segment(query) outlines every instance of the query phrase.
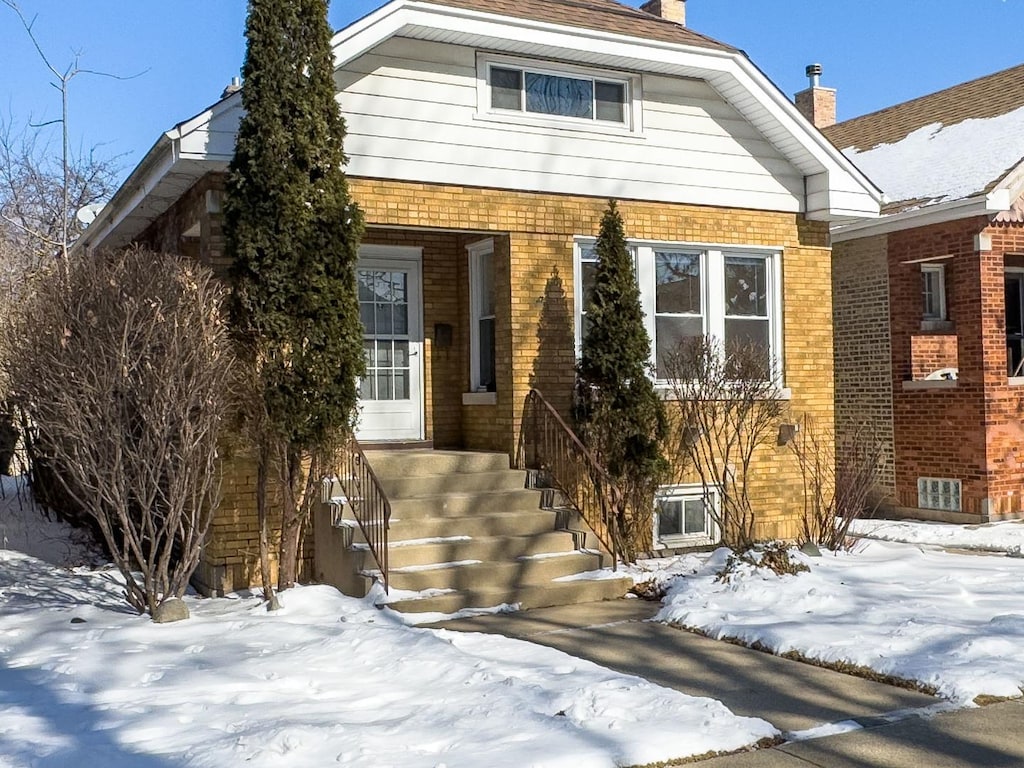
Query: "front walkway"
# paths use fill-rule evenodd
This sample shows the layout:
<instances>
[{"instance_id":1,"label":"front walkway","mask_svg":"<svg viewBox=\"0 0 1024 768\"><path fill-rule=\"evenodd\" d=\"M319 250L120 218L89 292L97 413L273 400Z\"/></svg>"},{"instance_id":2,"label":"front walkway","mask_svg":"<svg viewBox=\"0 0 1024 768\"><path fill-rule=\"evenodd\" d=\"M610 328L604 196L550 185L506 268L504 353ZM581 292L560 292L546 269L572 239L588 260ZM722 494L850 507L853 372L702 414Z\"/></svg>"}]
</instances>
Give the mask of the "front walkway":
<instances>
[{"instance_id":1,"label":"front walkway","mask_svg":"<svg viewBox=\"0 0 1024 768\"><path fill-rule=\"evenodd\" d=\"M617 600L455 620L436 625L450 630L493 633L530 640L685 693L719 700L736 714L764 718L783 732L788 742L774 749L720 758L703 763L708 766L766 768L847 767L928 765L934 767L1024 765L1024 738L1017 727L1024 716L1024 703L1016 701L984 708L939 714L944 703L929 696L698 636L649 620L661 605L639 600ZM848 732L826 737L822 732L839 722Z\"/></svg>"}]
</instances>

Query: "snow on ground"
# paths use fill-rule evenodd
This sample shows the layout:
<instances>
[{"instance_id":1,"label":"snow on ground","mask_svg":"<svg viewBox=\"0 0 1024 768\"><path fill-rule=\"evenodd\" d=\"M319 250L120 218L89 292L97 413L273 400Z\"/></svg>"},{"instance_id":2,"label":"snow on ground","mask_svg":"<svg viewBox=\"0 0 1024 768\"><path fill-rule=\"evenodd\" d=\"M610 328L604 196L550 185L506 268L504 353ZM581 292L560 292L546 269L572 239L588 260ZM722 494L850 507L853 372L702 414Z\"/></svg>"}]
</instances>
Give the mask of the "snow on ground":
<instances>
[{"instance_id":1,"label":"snow on ground","mask_svg":"<svg viewBox=\"0 0 1024 768\"><path fill-rule=\"evenodd\" d=\"M100 550L85 532L77 530L47 514L36 504L27 488L23 477L0 476L0 549L10 549L36 557L54 565L64 566L103 563L103 557Z\"/></svg>"},{"instance_id":2,"label":"snow on ground","mask_svg":"<svg viewBox=\"0 0 1024 768\"><path fill-rule=\"evenodd\" d=\"M875 519L854 520L850 528L850 534L875 539L970 550L979 550L1019 554L1024 548L1024 520L1019 520L973 525L960 525L932 522L905 520L899 521Z\"/></svg>"},{"instance_id":3,"label":"snow on ground","mask_svg":"<svg viewBox=\"0 0 1024 768\"><path fill-rule=\"evenodd\" d=\"M1024 677L1024 559L924 551L913 545L865 541L853 552L825 553L819 558L792 554L811 569L809 573L779 576L768 570L741 565L727 582L715 579L728 558L728 550L717 550L694 574L673 580L657 619L703 630L714 638L735 637L749 644L759 642L780 654L793 650L825 662L846 662L934 686L940 695L965 705L981 694L1012 697L1021 695Z\"/></svg>"},{"instance_id":4,"label":"snow on ground","mask_svg":"<svg viewBox=\"0 0 1024 768\"><path fill-rule=\"evenodd\" d=\"M736 717L717 701L690 697L523 640L407 627L398 615L324 586L306 586L282 594L283 610L269 614L256 598L187 599L192 619L160 626L127 610L116 571L60 568L24 554L0 550L0 768L42 765L102 765L106 768L168 768L180 766L430 766L434 768L547 766L580 768L638 764L742 747L778 733L763 720ZM43 520L22 510L21 519L29 532Z\"/></svg>"}]
</instances>

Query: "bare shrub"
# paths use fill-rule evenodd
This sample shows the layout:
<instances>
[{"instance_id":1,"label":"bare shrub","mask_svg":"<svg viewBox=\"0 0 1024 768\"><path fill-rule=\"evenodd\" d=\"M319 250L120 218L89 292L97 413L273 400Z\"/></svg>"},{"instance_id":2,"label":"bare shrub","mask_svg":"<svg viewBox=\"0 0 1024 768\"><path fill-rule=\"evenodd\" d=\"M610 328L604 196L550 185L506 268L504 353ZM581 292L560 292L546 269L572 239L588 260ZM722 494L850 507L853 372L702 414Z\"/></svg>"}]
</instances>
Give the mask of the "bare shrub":
<instances>
[{"instance_id":1,"label":"bare shrub","mask_svg":"<svg viewBox=\"0 0 1024 768\"><path fill-rule=\"evenodd\" d=\"M743 551L730 554L725 564L716 576L716 581L728 583L745 568L764 569L770 570L778 576L793 575L810 571L809 567L798 559L794 559L794 552L789 544L777 541L755 545Z\"/></svg>"},{"instance_id":2,"label":"bare shrub","mask_svg":"<svg viewBox=\"0 0 1024 768\"><path fill-rule=\"evenodd\" d=\"M706 489L718 488L722 506L712 514L721 531L723 543L735 549L746 550L753 544L756 516L749 495L752 462L756 452L774 441L780 421L787 410L787 404L780 399L771 374L774 364L763 346L755 344L724 345L712 337L703 336L686 339L666 357L666 371L673 395L670 408L674 408L675 444L672 448L682 461L675 461L677 466L692 466Z\"/></svg>"},{"instance_id":3,"label":"bare shrub","mask_svg":"<svg viewBox=\"0 0 1024 768\"><path fill-rule=\"evenodd\" d=\"M846 548L848 530L853 521L877 508L879 501L873 500L883 456L883 444L865 424L839 439L833 431L818 428L811 418L804 416L794 440L790 444L800 466L803 488L804 506L802 520L802 534L806 540L833 550Z\"/></svg>"},{"instance_id":4,"label":"bare shrub","mask_svg":"<svg viewBox=\"0 0 1024 768\"><path fill-rule=\"evenodd\" d=\"M26 411L38 433L36 448L44 453L64 491L95 520L114 559L126 580L126 599L137 611L154 613L162 602L182 596L198 561L219 486L217 437L226 412L231 366L225 329L219 310L223 292L207 269L176 257L139 249L77 260L69 265L67 287L56 269L37 278L17 310L7 333L11 351L4 363L12 398Z\"/></svg>"}]
</instances>

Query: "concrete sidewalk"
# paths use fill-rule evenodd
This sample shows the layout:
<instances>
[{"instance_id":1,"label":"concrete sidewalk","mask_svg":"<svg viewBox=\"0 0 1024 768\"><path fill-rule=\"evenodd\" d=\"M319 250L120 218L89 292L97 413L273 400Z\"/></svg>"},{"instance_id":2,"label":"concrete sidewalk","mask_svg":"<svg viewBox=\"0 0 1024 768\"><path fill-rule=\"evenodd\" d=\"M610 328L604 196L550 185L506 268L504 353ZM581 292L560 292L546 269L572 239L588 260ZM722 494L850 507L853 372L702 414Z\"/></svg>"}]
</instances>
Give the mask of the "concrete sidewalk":
<instances>
[{"instance_id":1,"label":"concrete sidewalk","mask_svg":"<svg viewBox=\"0 0 1024 768\"><path fill-rule=\"evenodd\" d=\"M462 619L432 625L452 630L494 633L530 640L679 691L720 700L736 714L765 718L785 734L788 742L777 748L710 760L702 765L771 768L825 766L829 768L994 766L1024 766L1023 704L1016 701L985 708L935 714L944 704L932 697L713 640L648 620L661 605L639 600L616 600ZM807 730L852 720L860 729L832 736L810 739Z\"/></svg>"}]
</instances>

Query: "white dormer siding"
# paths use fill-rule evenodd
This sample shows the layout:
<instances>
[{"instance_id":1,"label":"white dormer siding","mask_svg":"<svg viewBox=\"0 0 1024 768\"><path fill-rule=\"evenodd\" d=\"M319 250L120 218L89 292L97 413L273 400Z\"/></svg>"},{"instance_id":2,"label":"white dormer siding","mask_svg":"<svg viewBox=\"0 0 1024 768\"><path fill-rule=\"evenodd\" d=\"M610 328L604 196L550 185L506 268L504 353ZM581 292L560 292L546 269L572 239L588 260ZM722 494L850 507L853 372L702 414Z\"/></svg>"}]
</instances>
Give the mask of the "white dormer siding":
<instances>
[{"instance_id":1,"label":"white dormer siding","mask_svg":"<svg viewBox=\"0 0 1024 768\"><path fill-rule=\"evenodd\" d=\"M337 74L338 96L347 124L346 151L351 175L412 181L793 212L803 211L804 179L800 172L705 82L693 79L579 68L559 62L496 56L468 47L398 37L386 41L346 64ZM487 63L522 63L549 70L591 74L629 82L630 122L625 126L494 112L488 106L486 84Z\"/></svg>"}]
</instances>

